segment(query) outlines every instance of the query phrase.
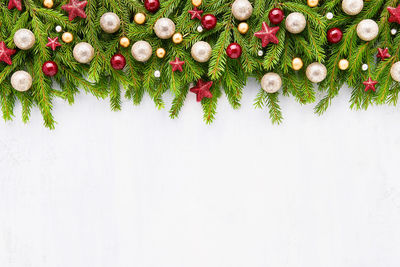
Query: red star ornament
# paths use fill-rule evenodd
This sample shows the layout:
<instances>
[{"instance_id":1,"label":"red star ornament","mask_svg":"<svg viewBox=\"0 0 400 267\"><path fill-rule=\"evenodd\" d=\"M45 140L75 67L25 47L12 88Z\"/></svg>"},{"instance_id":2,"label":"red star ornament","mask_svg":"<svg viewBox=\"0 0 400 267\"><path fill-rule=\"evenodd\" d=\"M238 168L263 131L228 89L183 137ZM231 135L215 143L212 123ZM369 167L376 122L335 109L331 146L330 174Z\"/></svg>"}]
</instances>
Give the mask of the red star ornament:
<instances>
[{"instance_id":1,"label":"red star ornament","mask_svg":"<svg viewBox=\"0 0 400 267\"><path fill-rule=\"evenodd\" d=\"M84 10L84 9L88 3L87 1L71 0L70 0L69 4L63 5L62 8L65 11L69 14L69 20L71 21L77 17L86 18L87 16Z\"/></svg>"},{"instance_id":2,"label":"red star ornament","mask_svg":"<svg viewBox=\"0 0 400 267\"><path fill-rule=\"evenodd\" d=\"M197 7L193 7L195 8L192 10L187 11L191 14L191 20L195 19L196 18L200 20L201 20L203 11L202 10L198 10Z\"/></svg>"},{"instance_id":3,"label":"red star ornament","mask_svg":"<svg viewBox=\"0 0 400 267\"><path fill-rule=\"evenodd\" d=\"M178 70L181 72L183 71L183 70L182 66L186 63L184 61L180 61L178 57L176 57L174 61L169 62L169 63L172 67L172 71L174 72Z\"/></svg>"},{"instance_id":4,"label":"red star ornament","mask_svg":"<svg viewBox=\"0 0 400 267\"><path fill-rule=\"evenodd\" d=\"M396 23L400 24L400 4L397 8L391 7L389 7L387 8L391 16L389 18L389 22Z\"/></svg>"},{"instance_id":5,"label":"red star ornament","mask_svg":"<svg viewBox=\"0 0 400 267\"><path fill-rule=\"evenodd\" d=\"M51 47L52 50L55 51L57 47L61 46L61 45L58 41L58 37L53 38L53 39L49 37L48 38L48 44L47 42L46 47Z\"/></svg>"},{"instance_id":6,"label":"red star ornament","mask_svg":"<svg viewBox=\"0 0 400 267\"><path fill-rule=\"evenodd\" d=\"M367 81L363 82L363 83L365 86L365 92L369 91L370 90L374 91L375 93L376 89L375 86L379 83L376 81L374 81L369 77Z\"/></svg>"},{"instance_id":7,"label":"red star ornament","mask_svg":"<svg viewBox=\"0 0 400 267\"><path fill-rule=\"evenodd\" d=\"M262 25L262 30L258 32L254 33L254 36L261 39L262 43L262 47L266 47L270 42L277 44L279 43L279 39L276 36L277 31L278 33L279 27L279 26L274 27L270 27L266 24L268 23L263 22Z\"/></svg>"},{"instance_id":8,"label":"red star ornament","mask_svg":"<svg viewBox=\"0 0 400 267\"><path fill-rule=\"evenodd\" d=\"M4 62L9 65L13 65L12 64L11 56L15 54L16 52L16 50L10 49L7 48L5 42L0 42L0 62Z\"/></svg>"},{"instance_id":9,"label":"red star ornament","mask_svg":"<svg viewBox=\"0 0 400 267\"><path fill-rule=\"evenodd\" d=\"M206 82L200 79L197 83L196 86L190 89L191 92L196 94L197 96L197 100L198 102L202 101L203 98L212 98L213 96L211 92L210 93L210 88L211 88L213 83L212 81Z\"/></svg>"},{"instance_id":10,"label":"red star ornament","mask_svg":"<svg viewBox=\"0 0 400 267\"><path fill-rule=\"evenodd\" d=\"M20 12L22 9L22 4L21 0L10 0L8 5L8 9L10 10L14 8L17 8Z\"/></svg>"},{"instance_id":11,"label":"red star ornament","mask_svg":"<svg viewBox=\"0 0 400 267\"><path fill-rule=\"evenodd\" d=\"M383 48L378 48L378 53L377 57L381 59L383 62L386 59L391 57L392 56L388 53L389 49L388 48L382 49Z\"/></svg>"}]
</instances>

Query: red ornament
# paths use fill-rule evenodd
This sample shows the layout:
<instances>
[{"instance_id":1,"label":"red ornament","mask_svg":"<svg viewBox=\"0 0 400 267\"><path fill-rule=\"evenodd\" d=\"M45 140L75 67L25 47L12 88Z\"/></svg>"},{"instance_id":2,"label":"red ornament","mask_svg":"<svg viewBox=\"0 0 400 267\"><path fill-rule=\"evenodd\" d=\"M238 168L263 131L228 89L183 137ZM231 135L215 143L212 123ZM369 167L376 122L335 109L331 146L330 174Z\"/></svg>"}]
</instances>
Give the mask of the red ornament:
<instances>
[{"instance_id":1,"label":"red ornament","mask_svg":"<svg viewBox=\"0 0 400 267\"><path fill-rule=\"evenodd\" d=\"M391 16L389 18L389 22L396 23L400 24L400 4L397 8L391 7L389 7L387 8Z\"/></svg>"},{"instance_id":2,"label":"red ornament","mask_svg":"<svg viewBox=\"0 0 400 267\"><path fill-rule=\"evenodd\" d=\"M381 59L383 62L386 59L391 57L391 56L388 51L390 50L388 48L382 49L383 48L378 48L378 53L377 57Z\"/></svg>"},{"instance_id":3,"label":"red ornament","mask_svg":"<svg viewBox=\"0 0 400 267\"><path fill-rule=\"evenodd\" d=\"M69 4L63 5L62 8L65 11L69 14L69 20L71 21L77 17L85 18L87 17L85 12L84 10L86 6L88 3L87 1L71 0L70 0Z\"/></svg>"},{"instance_id":4,"label":"red ornament","mask_svg":"<svg viewBox=\"0 0 400 267\"><path fill-rule=\"evenodd\" d=\"M232 43L227 47L226 52L229 58L236 59L240 57L242 53L242 49L241 46L237 43Z\"/></svg>"},{"instance_id":5,"label":"red ornament","mask_svg":"<svg viewBox=\"0 0 400 267\"><path fill-rule=\"evenodd\" d=\"M53 39L49 37L48 38L48 44L47 42L46 47L51 47L52 50L55 51L57 47L61 46L61 45L58 41L59 38L57 37L53 38Z\"/></svg>"},{"instance_id":6,"label":"red ornament","mask_svg":"<svg viewBox=\"0 0 400 267\"><path fill-rule=\"evenodd\" d=\"M10 0L8 5L8 9L10 10L14 8L17 8L20 12L22 9L22 5L21 0Z\"/></svg>"},{"instance_id":7,"label":"red ornament","mask_svg":"<svg viewBox=\"0 0 400 267\"><path fill-rule=\"evenodd\" d=\"M126 63L126 61L125 57L121 54L116 54L111 58L110 62L113 69L117 70L121 70L125 67Z\"/></svg>"},{"instance_id":8,"label":"red ornament","mask_svg":"<svg viewBox=\"0 0 400 267\"><path fill-rule=\"evenodd\" d=\"M43 73L47 76L55 76L58 72L58 65L53 61L48 61L43 64L42 69Z\"/></svg>"},{"instance_id":9,"label":"red ornament","mask_svg":"<svg viewBox=\"0 0 400 267\"><path fill-rule=\"evenodd\" d=\"M283 21L284 17L284 11L278 8L274 8L269 12L269 16L268 16L271 23L277 25L275 24L279 24Z\"/></svg>"},{"instance_id":10,"label":"red ornament","mask_svg":"<svg viewBox=\"0 0 400 267\"><path fill-rule=\"evenodd\" d=\"M339 43L342 40L343 36L343 32L338 28L333 28L329 30L328 29L327 37L329 42L335 44L335 43Z\"/></svg>"},{"instance_id":11,"label":"red ornament","mask_svg":"<svg viewBox=\"0 0 400 267\"><path fill-rule=\"evenodd\" d=\"M7 48L5 42L0 42L0 62L4 62L9 65L13 65L12 64L11 56L15 54L16 52L16 50L10 49Z\"/></svg>"},{"instance_id":12,"label":"red ornament","mask_svg":"<svg viewBox=\"0 0 400 267\"><path fill-rule=\"evenodd\" d=\"M145 0L144 3L146 10L152 13L155 13L160 8L160 4L159 0Z\"/></svg>"},{"instance_id":13,"label":"red ornament","mask_svg":"<svg viewBox=\"0 0 400 267\"><path fill-rule=\"evenodd\" d=\"M374 81L370 78L368 78L368 80L362 83L365 85L365 92L369 91L370 90L374 91L375 93L376 89L375 86L379 83L376 81Z\"/></svg>"},{"instance_id":14,"label":"red ornament","mask_svg":"<svg viewBox=\"0 0 400 267\"><path fill-rule=\"evenodd\" d=\"M187 11L191 14L191 20L195 19L196 18L200 20L202 19L203 10L202 12L202 10L198 10L197 7L193 7L195 8L192 10Z\"/></svg>"},{"instance_id":15,"label":"red ornament","mask_svg":"<svg viewBox=\"0 0 400 267\"><path fill-rule=\"evenodd\" d=\"M194 87L189 90L197 95L197 101L199 102L204 98L212 98L213 96L211 92L210 93L210 88L211 88L213 83L212 81L206 82L200 79L197 83L195 87Z\"/></svg>"},{"instance_id":16,"label":"red ornament","mask_svg":"<svg viewBox=\"0 0 400 267\"><path fill-rule=\"evenodd\" d=\"M201 22L202 26L206 29L209 30L214 29L217 23L217 19L214 15L210 14L207 14L202 17Z\"/></svg>"},{"instance_id":17,"label":"red ornament","mask_svg":"<svg viewBox=\"0 0 400 267\"><path fill-rule=\"evenodd\" d=\"M172 71L174 72L178 70L181 72L183 71L183 70L182 66L186 63L184 61L180 61L178 57L176 57L174 61L169 62L169 63L172 67Z\"/></svg>"},{"instance_id":18,"label":"red ornament","mask_svg":"<svg viewBox=\"0 0 400 267\"><path fill-rule=\"evenodd\" d=\"M277 31L278 33L279 27L280 26L274 27L270 27L266 24L268 23L263 22L262 25L262 30L258 32L257 32L253 35L262 40L262 47L266 47L270 42L277 44L280 42L276 36Z\"/></svg>"}]
</instances>

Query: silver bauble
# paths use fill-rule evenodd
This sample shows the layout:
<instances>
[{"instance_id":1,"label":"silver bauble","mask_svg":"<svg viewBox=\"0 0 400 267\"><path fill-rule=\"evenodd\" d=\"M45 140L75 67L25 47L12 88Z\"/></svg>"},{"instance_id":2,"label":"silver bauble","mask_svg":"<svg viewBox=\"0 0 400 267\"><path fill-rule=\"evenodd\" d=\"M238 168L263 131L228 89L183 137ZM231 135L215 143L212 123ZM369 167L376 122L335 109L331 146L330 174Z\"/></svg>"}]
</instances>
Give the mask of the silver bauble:
<instances>
[{"instance_id":1,"label":"silver bauble","mask_svg":"<svg viewBox=\"0 0 400 267\"><path fill-rule=\"evenodd\" d=\"M100 25L104 32L105 31L107 33L113 33L117 32L120 28L120 19L116 14L112 12L108 12L108 13L103 14L100 19Z\"/></svg>"},{"instance_id":2,"label":"silver bauble","mask_svg":"<svg viewBox=\"0 0 400 267\"><path fill-rule=\"evenodd\" d=\"M252 5L251 4L248 0L235 0L233 4L232 5L232 13L235 18L240 21L243 21L248 19L252 15L253 9Z\"/></svg>"},{"instance_id":3,"label":"silver bauble","mask_svg":"<svg viewBox=\"0 0 400 267\"><path fill-rule=\"evenodd\" d=\"M32 85L32 77L28 72L24 71L16 71L11 77L11 84L14 89L21 92L24 92L30 89Z\"/></svg>"},{"instance_id":4,"label":"silver bauble","mask_svg":"<svg viewBox=\"0 0 400 267\"><path fill-rule=\"evenodd\" d=\"M88 43L84 42L80 42L74 47L73 51L73 55L76 61L77 61L80 63L86 64L91 62L91 61L94 57L94 52L95 54L94 48Z\"/></svg>"},{"instance_id":5,"label":"silver bauble","mask_svg":"<svg viewBox=\"0 0 400 267\"><path fill-rule=\"evenodd\" d=\"M356 15L360 13L362 11L364 4L363 0L343 0L342 3L342 8L345 13L349 15Z\"/></svg>"},{"instance_id":6,"label":"silver bauble","mask_svg":"<svg viewBox=\"0 0 400 267\"><path fill-rule=\"evenodd\" d=\"M270 72L264 75L261 81L261 85L262 89L268 93L276 93L282 86L282 80L280 76L278 74Z\"/></svg>"},{"instance_id":7,"label":"silver bauble","mask_svg":"<svg viewBox=\"0 0 400 267\"><path fill-rule=\"evenodd\" d=\"M379 28L378 24L374 21L370 19L364 19L366 20L362 20L357 26L357 34L361 40L366 41L371 41L375 39L378 36L379 32Z\"/></svg>"},{"instance_id":8,"label":"silver bauble","mask_svg":"<svg viewBox=\"0 0 400 267\"><path fill-rule=\"evenodd\" d=\"M396 62L391 68L391 75L394 81L395 80L396 82L400 82L400 61L398 62Z\"/></svg>"},{"instance_id":9,"label":"silver bauble","mask_svg":"<svg viewBox=\"0 0 400 267\"><path fill-rule=\"evenodd\" d=\"M146 41L138 41L134 43L131 49L132 56L138 61L141 62L146 62L152 55L152 48L150 44Z\"/></svg>"},{"instance_id":10,"label":"silver bauble","mask_svg":"<svg viewBox=\"0 0 400 267\"><path fill-rule=\"evenodd\" d=\"M158 38L159 37L161 39L168 39L172 37L175 32L175 24L171 19L167 18L161 18L157 20L154 26L154 31Z\"/></svg>"},{"instance_id":11,"label":"silver bauble","mask_svg":"<svg viewBox=\"0 0 400 267\"><path fill-rule=\"evenodd\" d=\"M316 62L314 62L308 66L306 71L306 75L309 80L314 83L319 83L323 81L327 76L327 69L323 64Z\"/></svg>"},{"instance_id":12,"label":"silver bauble","mask_svg":"<svg viewBox=\"0 0 400 267\"><path fill-rule=\"evenodd\" d=\"M36 40L34 35L31 30L25 29L19 29L14 35L13 39L15 44L19 49L23 50L27 50L33 47L35 43Z\"/></svg>"},{"instance_id":13,"label":"silver bauble","mask_svg":"<svg viewBox=\"0 0 400 267\"><path fill-rule=\"evenodd\" d=\"M288 15L285 22L286 29L291 33L296 34L301 33L305 28L307 23L306 20L305 16L301 13L297 12L295 12Z\"/></svg>"},{"instance_id":14,"label":"silver bauble","mask_svg":"<svg viewBox=\"0 0 400 267\"><path fill-rule=\"evenodd\" d=\"M191 53L192 57L198 62L202 63L206 62L210 59L212 51L212 49L210 45L206 42L202 41L198 41L192 46Z\"/></svg>"}]
</instances>

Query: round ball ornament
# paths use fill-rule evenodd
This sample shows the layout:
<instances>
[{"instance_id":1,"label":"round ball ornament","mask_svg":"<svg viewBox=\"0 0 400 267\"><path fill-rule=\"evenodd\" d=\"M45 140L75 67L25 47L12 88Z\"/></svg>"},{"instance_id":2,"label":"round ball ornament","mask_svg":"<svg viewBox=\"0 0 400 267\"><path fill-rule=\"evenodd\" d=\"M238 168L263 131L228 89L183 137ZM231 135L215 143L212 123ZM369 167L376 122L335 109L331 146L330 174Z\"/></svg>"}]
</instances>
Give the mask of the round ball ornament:
<instances>
[{"instance_id":1,"label":"round ball ornament","mask_svg":"<svg viewBox=\"0 0 400 267\"><path fill-rule=\"evenodd\" d=\"M58 65L53 61L47 61L43 64L42 69L43 73L47 76L51 77L56 75L58 72Z\"/></svg>"},{"instance_id":2,"label":"round ball ornament","mask_svg":"<svg viewBox=\"0 0 400 267\"><path fill-rule=\"evenodd\" d=\"M125 67L126 63L126 61L125 57L121 54L116 54L111 58L110 63L113 69L117 70L121 70Z\"/></svg>"},{"instance_id":3,"label":"round ball ornament","mask_svg":"<svg viewBox=\"0 0 400 267\"><path fill-rule=\"evenodd\" d=\"M165 57L166 53L166 50L163 48L158 48L156 51L156 56L161 59Z\"/></svg>"},{"instance_id":4,"label":"round ball ornament","mask_svg":"<svg viewBox=\"0 0 400 267\"><path fill-rule=\"evenodd\" d=\"M292 68L296 71L297 71L303 68L304 64L302 60L303 59L296 57L298 58L294 58L292 61Z\"/></svg>"},{"instance_id":5,"label":"round ball ornament","mask_svg":"<svg viewBox=\"0 0 400 267\"><path fill-rule=\"evenodd\" d=\"M44 0L43 2L43 6L50 9L51 8L54 6L54 1L52 0Z\"/></svg>"},{"instance_id":6,"label":"round ball ornament","mask_svg":"<svg viewBox=\"0 0 400 267\"><path fill-rule=\"evenodd\" d=\"M248 0L235 0L233 4L232 5L232 13L235 18L240 21L242 21L246 20L250 18L253 12L253 8L251 4Z\"/></svg>"},{"instance_id":7,"label":"round ball ornament","mask_svg":"<svg viewBox=\"0 0 400 267\"><path fill-rule=\"evenodd\" d=\"M160 8L160 4L159 0L146 0L144 1L144 5L146 9L146 10L152 13L155 13Z\"/></svg>"},{"instance_id":8,"label":"round ball ornament","mask_svg":"<svg viewBox=\"0 0 400 267\"><path fill-rule=\"evenodd\" d=\"M193 0L191 1L193 6L198 7L202 4L202 0Z\"/></svg>"},{"instance_id":9,"label":"round ball ornament","mask_svg":"<svg viewBox=\"0 0 400 267\"><path fill-rule=\"evenodd\" d=\"M391 76L392 77L394 81L399 82L400 82L400 61L395 63L394 63L392 67L391 68L391 72L390 70Z\"/></svg>"},{"instance_id":10,"label":"round ball ornament","mask_svg":"<svg viewBox=\"0 0 400 267\"><path fill-rule=\"evenodd\" d=\"M126 37L121 37L120 40L120 45L125 48L129 47L130 43L130 40Z\"/></svg>"},{"instance_id":11,"label":"round ball ornament","mask_svg":"<svg viewBox=\"0 0 400 267\"><path fill-rule=\"evenodd\" d=\"M62 34L62 41L65 43L70 43L72 42L74 38L73 34L69 32L66 32Z\"/></svg>"},{"instance_id":12,"label":"round ball ornament","mask_svg":"<svg viewBox=\"0 0 400 267\"><path fill-rule=\"evenodd\" d=\"M347 70L349 67L349 61L346 59L341 59L338 64L340 70Z\"/></svg>"},{"instance_id":13,"label":"round ball ornament","mask_svg":"<svg viewBox=\"0 0 400 267\"><path fill-rule=\"evenodd\" d=\"M34 35L31 30L25 29L19 29L15 34L13 38L15 44L19 49L23 50L27 50L31 49L34 45L36 40Z\"/></svg>"},{"instance_id":14,"label":"round ball ornament","mask_svg":"<svg viewBox=\"0 0 400 267\"><path fill-rule=\"evenodd\" d=\"M291 33L296 34L301 33L305 28L307 23L304 15L298 12L295 12L288 15L285 22L286 29Z\"/></svg>"},{"instance_id":15,"label":"round ball ornament","mask_svg":"<svg viewBox=\"0 0 400 267\"><path fill-rule=\"evenodd\" d=\"M374 21L370 19L364 19L366 20L362 20L357 26L357 34L361 40L366 41L371 41L375 39L378 36L379 32L379 28L378 24Z\"/></svg>"},{"instance_id":16,"label":"round ball ornament","mask_svg":"<svg viewBox=\"0 0 400 267\"><path fill-rule=\"evenodd\" d=\"M247 33L249 29L249 25L245 22L241 22L238 26L238 30L241 34L245 34Z\"/></svg>"},{"instance_id":17,"label":"round ball ornament","mask_svg":"<svg viewBox=\"0 0 400 267\"><path fill-rule=\"evenodd\" d=\"M207 14L203 16L201 20L202 27L208 30L214 29L217 23L217 19L214 15L210 14Z\"/></svg>"},{"instance_id":18,"label":"round ball ornament","mask_svg":"<svg viewBox=\"0 0 400 267\"><path fill-rule=\"evenodd\" d=\"M307 5L310 7L314 7L318 6L319 2L319 0L307 0Z\"/></svg>"},{"instance_id":19,"label":"round ball ornament","mask_svg":"<svg viewBox=\"0 0 400 267\"><path fill-rule=\"evenodd\" d=\"M343 32L338 28L330 28L332 29L328 30L327 37L328 41L333 44L338 43L342 40L343 36Z\"/></svg>"},{"instance_id":20,"label":"round ball ornament","mask_svg":"<svg viewBox=\"0 0 400 267\"><path fill-rule=\"evenodd\" d=\"M88 43L84 42L80 42L74 47L73 51L73 55L76 61L80 62L78 63L86 64L91 62L94 57L94 52L95 54L94 48Z\"/></svg>"},{"instance_id":21,"label":"round ball ornament","mask_svg":"<svg viewBox=\"0 0 400 267\"><path fill-rule=\"evenodd\" d=\"M206 62L210 59L212 51L211 45L206 42L202 41L198 41L192 46L191 53L192 57L198 62L202 63Z\"/></svg>"},{"instance_id":22,"label":"round ball ornament","mask_svg":"<svg viewBox=\"0 0 400 267\"><path fill-rule=\"evenodd\" d=\"M140 62L146 62L151 57L152 53L152 48L150 44L146 41L138 41L134 43L131 50L132 55L134 58L136 60Z\"/></svg>"},{"instance_id":23,"label":"round ball ornament","mask_svg":"<svg viewBox=\"0 0 400 267\"><path fill-rule=\"evenodd\" d=\"M359 14L362 10L364 6L364 4L363 0L343 0L342 3L342 8L345 13L349 15L355 15Z\"/></svg>"},{"instance_id":24,"label":"round ball ornament","mask_svg":"<svg viewBox=\"0 0 400 267\"><path fill-rule=\"evenodd\" d=\"M104 32L109 33L113 33L117 32L120 28L120 23L121 25L120 18L115 13L111 12L106 12L108 13L103 14L100 19L100 26L103 30Z\"/></svg>"},{"instance_id":25,"label":"round ball ornament","mask_svg":"<svg viewBox=\"0 0 400 267\"><path fill-rule=\"evenodd\" d=\"M262 89L268 93L276 93L282 86L282 80L280 76L278 74L270 72L264 75L261 81L261 85Z\"/></svg>"},{"instance_id":26,"label":"round ball ornament","mask_svg":"<svg viewBox=\"0 0 400 267\"><path fill-rule=\"evenodd\" d=\"M269 16L268 17L271 23L277 25L275 24L279 24L283 21L284 17L284 13L283 10L278 8L274 8L269 12Z\"/></svg>"},{"instance_id":27,"label":"round ball ornament","mask_svg":"<svg viewBox=\"0 0 400 267\"><path fill-rule=\"evenodd\" d=\"M183 40L183 37L181 33L175 33L172 37L172 41L176 44L180 44Z\"/></svg>"},{"instance_id":28,"label":"round ball ornament","mask_svg":"<svg viewBox=\"0 0 400 267\"><path fill-rule=\"evenodd\" d=\"M23 92L27 91L31 88L32 84L32 77L28 72L24 71L16 71L11 77L11 84L14 89L18 91Z\"/></svg>"},{"instance_id":29,"label":"round ball ornament","mask_svg":"<svg viewBox=\"0 0 400 267\"><path fill-rule=\"evenodd\" d=\"M60 33L60 31L61 33L63 29L62 28L60 25L57 25L55 28L56 32Z\"/></svg>"},{"instance_id":30,"label":"round ball ornament","mask_svg":"<svg viewBox=\"0 0 400 267\"><path fill-rule=\"evenodd\" d=\"M146 17L144 13L136 13L134 17L134 19L135 23L141 25L145 23L146 19Z\"/></svg>"},{"instance_id":31,"label":"round ball ornament","mask_svg":"<svg viewBox=\"0 0 400 267\"><path fill-rule=\"evenodd\" d=\"M326 79L327 73L327 69L323 64L316 62L314 62L308 66L306 71L306 75L309 80L314 83L319 83Z\"/></svg>"},{"instance_id":32,"label":"round ball ornament","mask_svg":"<svg viewBox=\"0 0 400 267\"><path fill-rule=\"evenodd\" d=\"M240 57L242 53L242 49L240 45L237 43L230 43L226 50L227 55L232 59L236 59Z\"/></svg>"},{"instance_id":33,"label":"round ball ornament","mask_svg":"<svg viewBox=\"0 0 400 267\"><path fill-rule=\"evenodd\" d=\"M167 18L161 18L157 20L154 26L154 31L158 38L159 37L161 39L168 39L172 37L175 32L175 24L171 19Z\"/></svg>"}]
</instances>

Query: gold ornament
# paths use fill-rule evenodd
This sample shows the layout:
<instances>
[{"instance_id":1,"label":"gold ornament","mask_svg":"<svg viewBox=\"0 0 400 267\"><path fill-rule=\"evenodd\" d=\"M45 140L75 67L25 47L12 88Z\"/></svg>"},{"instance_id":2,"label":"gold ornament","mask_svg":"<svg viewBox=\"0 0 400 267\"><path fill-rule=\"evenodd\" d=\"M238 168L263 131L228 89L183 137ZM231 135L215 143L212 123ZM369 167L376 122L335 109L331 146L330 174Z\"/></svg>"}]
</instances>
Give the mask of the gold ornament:
<instances>
[{"instance_id":1,"label":"gold ornament","mask_svg":"<svg viewBox=\"0 0 400 267\"><path fill-rule=\"evenodd\" d=\"M202 4L202 0L192 0L192 2L193 6L198 7Z\"/></svg>"},{"instance_id":2,"label":"gold ornament","mask_svg":"<svg viewBox=\"0 0 400 267\"><path fill-rule=\"evenodd\" d=\"M64 32L66 33L63 33L62 38L63 42L67 43L71 43L72 42L74 38L72 34L73 33L68 32Z\"/></svg>"},{"instance_id":3,"label":"gold ornament","mask_svg":"<svg viewBox=\"0 0 400 267\"><path fill-rule=\"evenodd\" d=\"M307 0L307 3L309 7L314 7L318 6L319 2L319 0Z\"/></svg>"},{"instance_id":4,"label":"gold ornament","mask_svg":"<svg viewBox=\"0 0 400 267\"><path fill-rule=\"evenodd\" d=\"M294 58L292 61L292 68L297 71L301 69L302 69L303 65L304 65L302 59L297 57L298 58Z\"/></svg>"},{"instance_id":5,"label":"gold ornament","mask_svg":"<svg viewBox=\"0 0 400 267\"><path fill-rule=\"evenodd\" d=\"M164 58L166 54L166 53L165 49L161 48L158 48L156 51L156 56L159 58Z\"/></svg>"},{"instance_id":6,"label":"gold ornament","mask_svg":"<svg viewBox=\"0 0 400 267\"><path fill-rule=\"evenodd\" d=\"M241 22L238 26L238 30L241 34L245 34L247 33L249 29L249 25L245 22Z\"/></svg>"},{"instance_id":7,"label":"gold ornament","mask_svg":"<svg viewBox=\"0 0 400 267\"><path fill-rule=\"evenodd\" d=\"M130 43L130 40L126 37L121 37L120 40L120 45L125 48L129 47Z\"/></svg>"},{"instance_id":8,"label":"gold ornament","mask_svg":"<svg viewBox=\"0 0 400 267\"><path fill-rule=\"evenodd\" d=\"M50 9L51 8L55 5L54 4L53 0L44 0L43 4L44 6L45 7Z\"/></svg>"},{"instance_id":9,"label":"gold ornament","mask_svg":"<svg viewBox=\"0 0 400 267\"><path fill-rule=\"evenodd\" d=\"M140 25L145 23L146 19L146 17L144 13L137 13L136 15L135 13L134 19L135 23L136 23Z\"/></svg>"},{"instance_id":10,"label":"gold ornament","mask_svg":"<svg viewBox=\"0 0 400 267\"><path fill-rule=\"evenodd\" d=\"M172 38L172 39L175 44L179 44L183 41L183 37L181 33L175 33Z\"/></svg>"},{"instance_id":11,"label":"gold ornament","mask_svg":"<svg viewBox=\"0 0 400 267\"><path fill-rule=\"evenodd\" d=\"M340 70L347 70L349 66L349 61L346 59L342 59L340 60L338 65Z\"/></svg>"}]
</instances>

